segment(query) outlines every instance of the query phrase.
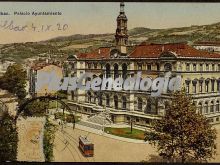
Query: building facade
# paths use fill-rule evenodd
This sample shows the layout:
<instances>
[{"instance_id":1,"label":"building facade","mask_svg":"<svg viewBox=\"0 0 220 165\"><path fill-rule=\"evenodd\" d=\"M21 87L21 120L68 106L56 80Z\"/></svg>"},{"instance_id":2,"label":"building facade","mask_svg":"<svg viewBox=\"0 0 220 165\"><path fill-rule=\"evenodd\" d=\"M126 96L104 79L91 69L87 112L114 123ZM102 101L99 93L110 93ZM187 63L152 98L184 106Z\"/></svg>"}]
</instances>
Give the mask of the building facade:
<instances>
[{"instance_id":1,"label":"building facade","mask_svg":"<svg viewBox=\"0 0 220 165\"><path fill-rule=\"evenodd\" d=\"M184 43L160 44L146 43L144 42L131 48L128 44L127 23L127 18L124 11L124 3L120 3L120 13L117 19L117 25L115 37L116 42L114 47L101 47L98 49L89 53L81 53L68 58L68 65L70 72L70 76L74 77L78 77L85 72L89 72L93 73L93 77L97 77L106 78L110 77L114 79L120 77L124 78L131 77L135 77L140 70L142 73L142 78L149 77L153 79L157 77L165 77L169 75L170 77L181 76L182 80L181 85L186 88L187 93L193 97L194 103L197 107L197 111L207 116L212 123L219 123L220 115L220 54L196 49ZM156 98L151 96L151 91L129 91L125 90L117 91L112 90L96 91L88 91L77 89L77 90L68 92L69 105L78 112L87 114L98 113L105 111L109 113L113 122L119 124L133 122L137 125L144 126L150 126L152 121L160 118L164 113L167 105L171 99L169 92L162 93L162 95Z\"/></svg>"}]
</instances>

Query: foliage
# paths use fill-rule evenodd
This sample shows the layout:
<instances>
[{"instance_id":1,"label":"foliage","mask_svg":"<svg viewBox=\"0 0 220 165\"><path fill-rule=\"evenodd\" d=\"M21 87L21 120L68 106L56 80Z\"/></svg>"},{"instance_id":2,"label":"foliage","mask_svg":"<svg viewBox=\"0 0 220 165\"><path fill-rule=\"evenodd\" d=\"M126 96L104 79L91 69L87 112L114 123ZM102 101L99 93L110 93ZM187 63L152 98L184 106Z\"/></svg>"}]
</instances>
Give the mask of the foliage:
<instances>
[{"instance_id":1,"label":"foliage","mask_svg":"<svg viewBox=\"0 0 220 165\"><path fill-rule=\"evenodd\" d=\"M212 128L205 116L196 112L196 107L193 105L191 97L185 94L185 92L181 91L173 94L173 98L171 104L169 104L164 115L161 120L153 121L153 128L151 132L145 134L145 140L151 144L157 147L160 156L171 161L175 160L183 162L190 161L206 161L214 156L216 147L215 141L216 137L216 130Z\"/></svg>"},{"instance_id":2,"label":"foliage","mask_svg":"<svg viewBox=\"0 0 220 165\"><path fill-rule=\"evenodd\" d=\"M23 68L22 65L18 64L14 64L10 66L7 69L6 73L0 79L0 87L3 89L7 90L11 93L15 94L19 99L24 99L26 96L25 85L26 87L26 81L27 77L26 72Z\"/></svg>"},{"instance_id":3,"label":"foliage","mask_svg":"<svg viewBox=\"0 0 220 165\"><path fill-rule=\"evenodd\" d=\"M67 123L73 123L74 122L74 118L76 123L77 122L80 120L80 116L76 116L72 114L68 114L64 113L64 115L62 112L58 112L53 115L55 115L55 119L65 120Z\"/></svg>"},{"instance_id":4,"label":"foliage","mask_svg":"<svg viewBox=\"0 0 220 165\"><path fill-rule=\"evenodd\" d=\"M134 139L138 139L143 140L144 138L144 133L145 133L144 131L133 128L132 131L132 132L131 134L130 128L116 128L106 127L105 130L105 132L107 132L114 135L122 137Z\"/></svg>"},{"instance_id":5,"label":"foliage","mask_svg":"<svg viewBox=\"0 0 220 165\"><path fill-rule=\"evenodd\" d=\"M49 106L49 102L42 100L35 100L33 101L26 106L24 112L23 110L23 115L26 116L34 116L38 117L45 116L46 114L46 110L47 110Z\"/></svg>"},{"instance_id":6,"label":"foliage","mask_svg":"<svg viewBox=\"0 0 220 165\"><path fill-rule=\"evenodd\" d=\"M44 128L44 133L43 144L45 159L46 162L51 162L53 159L53 150L55 135L56 130L57 130L56 126L51 123L48 119L49 118L46 118L46 122Z\"/></svg>"},{"instance_id":7,"label":"foliage","mask_svg":"<svg viewBox=\"0 0 220 165\"><path fill-rule=\"evenodd\" d=\"M17 144L18 138L15 121L14 121L13 117L12 117L7 113L9 112L4 112L2 118L2 120L0 120L0 161L16 161L17 151Z\"/></svg>"}]
</instances>

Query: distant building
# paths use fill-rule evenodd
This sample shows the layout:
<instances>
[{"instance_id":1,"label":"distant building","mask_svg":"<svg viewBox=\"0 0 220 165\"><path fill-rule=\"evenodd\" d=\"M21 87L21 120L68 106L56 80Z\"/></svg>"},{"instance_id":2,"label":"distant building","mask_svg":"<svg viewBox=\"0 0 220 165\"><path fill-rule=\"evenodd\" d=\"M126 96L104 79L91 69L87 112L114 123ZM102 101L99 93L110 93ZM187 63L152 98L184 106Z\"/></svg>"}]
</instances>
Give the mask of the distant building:
<instances>
[{"instance_id":1,"label":"distant building","mask_svg":"<svg viewBox=\"0 0 220 165\"><path fill-rule=\"evenodd\" d=\"M46 86L42 87L40 91L36 91L36 84L39 71L50 72L55 71L57 77L63 78L63 72L62 67L58 64L54 64L43 62L39 62L41 63L36 63L32 66L31 67L29 73L29 94L32 96L41 96L49 94L52 94L56 92L54 91L52 91L48 92L48 86Z\"/></svg>"},{"instance_id":2,"label":"distant building","mask_svg":"<svg viewBox=\"0 0 220 165\"><path fill-rule=\"evenodd\" d=\"M206 42L195 42L193 45L193 47L199 50L205 50L211 52L219 52L220 54L220 42L216 42L208 41Z\"/></svg>"}]
</instances>

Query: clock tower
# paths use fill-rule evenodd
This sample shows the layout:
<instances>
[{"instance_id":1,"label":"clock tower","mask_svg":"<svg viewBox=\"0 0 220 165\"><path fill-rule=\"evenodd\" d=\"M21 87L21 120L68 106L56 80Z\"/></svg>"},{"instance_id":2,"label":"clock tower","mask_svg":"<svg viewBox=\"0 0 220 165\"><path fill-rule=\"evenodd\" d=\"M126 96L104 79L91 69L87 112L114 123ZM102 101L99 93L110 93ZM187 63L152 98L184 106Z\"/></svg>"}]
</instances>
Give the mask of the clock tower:
<instances>
[{"instance_id":1,"label":"clock tower","mask_svg":"<svg viewBox=\"0 0 220 165\"><path fill-rule=\"evenodd\" d=\"M121 2L120 5L120 13L118 17L117 18L117 27L115 37L116 44L116 48L119 50L122 55L126 55L127 51L128 38L127 21L128 19L127 18L124 11L124 2Z\"/></svg>"}]
</instances>

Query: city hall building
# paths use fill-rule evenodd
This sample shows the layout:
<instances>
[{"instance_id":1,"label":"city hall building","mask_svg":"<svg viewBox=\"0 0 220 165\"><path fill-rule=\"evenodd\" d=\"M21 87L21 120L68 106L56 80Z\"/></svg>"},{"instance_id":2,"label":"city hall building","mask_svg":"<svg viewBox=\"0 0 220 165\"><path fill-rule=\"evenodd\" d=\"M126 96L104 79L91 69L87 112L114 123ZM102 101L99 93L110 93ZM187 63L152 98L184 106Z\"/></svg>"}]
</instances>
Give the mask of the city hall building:
<instances>
[{"instance_id":1,"label":"city hall building","mask_svg":"<svg viewBox=\"0 0 220 165\"><path fill-rule=\"evenodd\" d=\"M212 123L219 123L220 117L220 54L197 49L184 43L155 44L143 42L135 46L129 46L128 41L127 18L124 11L124 3L120 3L120 13L117 19L117 26L115 36L115 46L105 47L101 47L94 51L87 53L81 53L68 58L69 67L72 77L78 77L85 72L89 72L93 73L93 77L97 77L106 78L110 77L114 79L120 77L124 78L131 77L135 77L140 70L142 73L142 78L149 77L153 79L157 77L165 77L171 73L170 77L181 76L182 81L181 83L182 87L185 87L187 93L193 97L194 103L197 107L197 111L207 116ZM159 119L164 113L168 102L171 101L170 93L163 93L158 97L151 97L151 91L130 91L124 90L116 91L112 90L96 91L88 90L90 91L78 90L68 92L69 105L80 113L89 114L99 113L107 111L112 121L117 124L124 123L135 122L136 125L145 126L150 126L152 120Z\"/></svg>"}]
</instances>

